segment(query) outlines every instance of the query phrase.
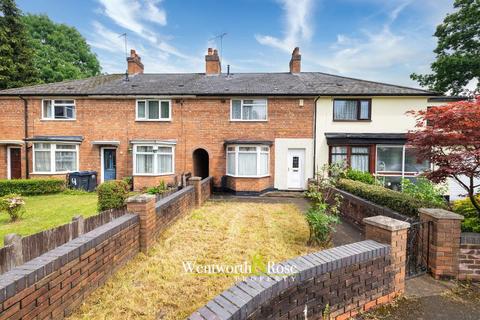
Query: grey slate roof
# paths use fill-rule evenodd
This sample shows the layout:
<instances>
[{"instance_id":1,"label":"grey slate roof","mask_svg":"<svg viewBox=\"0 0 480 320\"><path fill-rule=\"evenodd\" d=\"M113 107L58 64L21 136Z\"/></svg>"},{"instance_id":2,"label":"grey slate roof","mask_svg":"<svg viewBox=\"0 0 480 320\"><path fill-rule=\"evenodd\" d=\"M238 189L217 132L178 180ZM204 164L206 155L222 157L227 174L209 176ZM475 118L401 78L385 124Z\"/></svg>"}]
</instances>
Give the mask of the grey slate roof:
<instances>
[{"instance_id":1,"label":"grey slate roof","mask_svg":"<svg viewBox=\"0 0 480 320\"><path fill-rule=\"evenodd\" d=\"M202 73L174 74L139 74L129 77L129 81L125 81L125 74L115 74L98 76L85 79L10 89L0 91L0 96L17 95L197 95L201 96L218 95L309 95L313 96L322 95L402 95L419 96L436 96L436 93L424 90L382 83L344 77L317 72L304 72L299 74L283 73L245 73L213 75L206 75Z\"/></svg>"}]
</instances>

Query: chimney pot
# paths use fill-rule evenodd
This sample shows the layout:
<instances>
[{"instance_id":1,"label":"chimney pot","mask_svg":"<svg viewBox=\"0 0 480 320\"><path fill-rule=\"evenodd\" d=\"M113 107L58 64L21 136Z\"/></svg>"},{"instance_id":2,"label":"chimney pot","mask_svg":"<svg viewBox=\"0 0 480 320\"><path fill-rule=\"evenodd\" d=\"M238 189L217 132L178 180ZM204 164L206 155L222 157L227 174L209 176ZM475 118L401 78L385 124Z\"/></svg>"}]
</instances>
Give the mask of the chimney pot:
<instances>
[{"instance_id":1,"label":"chimney pot","mask_svg":"<svg viewBox=\"0 0 480 320\"><path fill-rule=\"evenodd\" d=\"M301 56L299 47L295 47L292 53L292 56L289 65L290 69L290 73L300 73L301 71Z\"/></svg>"},{"instance_id":2,"label":"chimney pot","mask_svg":"<svg viewBox=\"0 0 480 320\"><path fill-rule=\"evenodd\" d=\"M206 68L206 74L209 75L217 75L221 73L221 67L220 60L218 55L218 51L211 48L208 48L207 55L205 56Z\"/></svg>"},{"instance_id":3,"label":"chimney pot","mask_svg":"<svg viewBox=\"0 0 480 320\"><path fill-rule=\"evenodd\" d=\"M138 74L143 74L144 72L144 66L142 62L141 63L141 58L136 52L133 48L130 51L130 57L127 57L127 72L129 75Z\"/></svg>"}]
</instances>

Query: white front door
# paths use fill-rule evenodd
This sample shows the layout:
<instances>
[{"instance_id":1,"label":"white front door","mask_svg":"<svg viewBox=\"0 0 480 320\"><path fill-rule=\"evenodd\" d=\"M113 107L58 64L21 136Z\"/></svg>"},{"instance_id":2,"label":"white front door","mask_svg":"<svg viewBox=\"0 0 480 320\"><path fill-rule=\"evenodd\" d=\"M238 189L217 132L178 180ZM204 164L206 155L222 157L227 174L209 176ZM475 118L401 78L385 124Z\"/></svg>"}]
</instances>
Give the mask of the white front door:
<instances>
[{"instance_id":1,"label":"white front door","mask_svg":"<svg viewBox=\"0 0 480 320\"><path fill-rule=\"evenodd\" d=\"M305 184L304 170L305 149L288 149L288 174L287 181L288 179L287 185L289 189L303 189Z\"/></svg>"}]
</instances>

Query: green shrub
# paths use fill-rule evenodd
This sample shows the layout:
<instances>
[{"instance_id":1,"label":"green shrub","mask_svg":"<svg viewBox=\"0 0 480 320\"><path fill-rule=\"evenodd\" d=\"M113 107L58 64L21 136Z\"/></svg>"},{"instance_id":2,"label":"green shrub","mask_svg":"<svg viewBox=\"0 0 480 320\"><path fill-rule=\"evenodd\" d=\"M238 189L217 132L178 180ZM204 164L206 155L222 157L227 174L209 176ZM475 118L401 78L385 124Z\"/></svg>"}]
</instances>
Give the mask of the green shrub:
<instances>
[{"instance_id":1,"label":"green shrub","mask_svg":"<svg viewBox=\"0 0 480 320\"><path fill-rule=\"evenodd\" d=\"M328 205L324 203L323 205L319 205L318 203L316 207L311 207L306 213L306 220L309 226L310 231L309 244L316 244L324 246L329 244L331 240L331 235L335 230L335 226L340 222L338 216L324 213L328 210L327 209Z\"/></svg>"},{"instance_id":2,"label":"green shrub","mask_svg":"<svg viewBox=\"0 0 480 320\"><path fill-rule=\"evenodd\" d=\"M98 197L98 210L102 211L110 209L114 209L123 207L128 196L129 192L127 183L121 180L112 180L103 183L99 185L97 189Z\"/></svg>"},{"instance_id":3,"label":"green shrub","mask_svg":"<svg viewBox=\"0 0 480 320\"><path fill-rule=\"evenodd\" d=\"M465 232L473 232L480 233L480 218L478 217L467 217L469 218L465 218L462 222L462 231Z\"/></svg>"},{"instance_id":4,"label":"green shrub","mask_svg":"<svg viewBox=\"0 0 480 320\"><path fill-rule=\"evenodd\" d=\"M133 177L131 176L127 176L129 177L124 177L122 180L127 183L127 184L129 188L129 190L133 190Z\"/></svg>"},{"instance_id":5,"label":"green shrub","mask_svg":"<svg viewBox=\"0 0 480 320\"><path fill-rule=\"evenodd\" d=\"M357 181L342 179L337 184L338 188L379 205L387 207L399 213L413 217L418 215L418 209L424 207L437 208L446 206L439 206L438 204L411 197L410 195L400 192L388 189L381 186L371 185Z\"/></svg>"},{"instance_id":6,"label":"green shrub","mask_svg":"<svg viewBox=\"0 0 480 320\"><path fill-rule=\"evenodd\" d=\"M362 182L368 184L372 185L376 184L376 181L374 176L368 172L364 172L359 170L352 169L348 169L345 174L345 177L348 179Z\"/></svg>"},{"instance_id":7,"label":"green shrub","mask_svg":"<svg viewBox=\"0 0 480 320\"><path fill-rule=\"evenodd\" d=\"M162 180L161 180L159 184L159 185L156 186L148 189L147 192L147 193L152 194L161 194L169 190L169 188L166 183Z\"/></svg>"},{"instance_id":8,"label":"green shrub","mask_svg":"<svg viewBox=\"0 0 480 320\"><path fill-rule=\"evenodd\" d=\"M409 195L414 198L434 204L439 207L443 207L446 206L446 202L443 196L447 191L445 187L441 187L434 184L429 180L420 176L415 183L414 183L407 179L402 179L402 192Z\"/></svg>"},{"instance_id":9,"label":"green shrub","mask_svg":"<svg viewBox=\"0 0 480 320\"><path fill-rule=\"evenodd\" d=\"M466 217L467 218L472 217L476 217L478 214L477 210L476 210L471 201L469 197L463 199L454 201L453 204L453 211ZM480 201L480 194L475 197Z\"/></svg>"},{"instance_id":10,"label":"green shrub","mask_svg":"<svg viewBox=\"0 0 480 320\"><path fill-rule=\"evenodd\" d=\"M25 202L22 197L18 194L9 194L0 198L0 212L4 211L9 215L12 222L16 221L17 220L22 216L25 211L24 204L25 206Z\"/></svg>"},{"instance_id":11,"label":"green shrub","mask_svg":"<svg viewBox=\"0 0 480 320\"><path fill-rule=\"evenodd\" d=\"M24 196L34 195L38 195L56 193L62 192L65 188L65 180L61 179L48 178L46 179L20 179L4 180L0 180L0 197L9 194L20 194Z\"/></svg>"}]
</instances>

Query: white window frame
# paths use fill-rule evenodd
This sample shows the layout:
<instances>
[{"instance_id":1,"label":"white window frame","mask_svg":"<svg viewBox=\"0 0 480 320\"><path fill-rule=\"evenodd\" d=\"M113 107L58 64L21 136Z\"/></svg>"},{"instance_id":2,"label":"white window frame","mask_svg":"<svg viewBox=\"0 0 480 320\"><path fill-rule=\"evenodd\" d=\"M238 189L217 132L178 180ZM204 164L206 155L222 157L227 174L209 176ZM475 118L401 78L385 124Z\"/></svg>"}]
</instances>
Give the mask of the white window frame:
<instances>
[{"instance_id":1,"label":"white window frame","mask_svg":"<svg viewBox=\"0 0 480 320\"><path fill-rule=\"evenodd\" d=\"M175 174L175 147L174 145L143 143L141 144L133 144L133 176L163 176ZM149 147L153 147L154 150L153 155L153 173L137 173L136 171L137 165L136 167L137 157L137 148L142 146ZM172 171L164 173L158 173L158 162L157 155L159 154L167 154L172 155ZM155 151L162 147L167 147L172 149L171 153L163 153ZM141 152L138 154L147 154L147 153Z\"/></svg>"},{"instance_id":2,"label":"white window frame","mask_svg":"<svg viewBox=\"0 0 480 320\"><path fill-rule=\"evenodd\" d=\"M375 172L376 176L385 176L400 177L403 179L406 177L417 177L423 173L424 172L406 172L405 169L406 153L406 149L410 147L404 145L382 144L378 144L380 145L376 145L375 160ZM380 147L398 148L402 148L402 158L401 171L379 171L378 168L378 148ZM432 164L430 164L430 169L432 166Z\"/></svg>"},{"instance_id":3,"label":"white window frame","mask_svg":"<svg viewBox=\"0 0 480 320\"><path fill-rule=\"evenodd\" d=\"M172 120L172 104L170 99L138 99L136 100L135 113L135 117L136 121L155 122L167 122ZM159 115L159 119L149 119L148 116L148 102L151 101L158 101ZM161 118L161 106L162 102L168 102L169 110L169 117L167 118ZM138 113L138 103L140 102L144 102L145 104L145 113L146 117L144 118L139 118Z\"/></svg>"},{"instance_id":4,"label":"white window frame","mask_svg":"<svg viewBox=\"0 0 480 320\"><path fill-rule=\"evenodd\" d=\"M233 122L267 122L268 120L268 99L264 98L249 98L245 99L241 98L233 98L231 99L230 100L230 121ZM247 100L264 100L265 102L265 110L266 118L264 119L243 119L243 111L244 101ZM233 101L238 99L241 103L241 119L234 119L233 116Z\"/></svg>"},{"instance_id":5,"label":"white window frame","mask_svg":"<svg viewBox=\"0 0 480 320\"><path fill-rule=\"evenodd\" d=\"M42 99L41 104L41 110L42 120L51 121L75 121L76 119L76 100L74 99ZM62 100L66 100L73 101L73 117L71 118L55 118L55 105L56 107L55 101L60 101ZM47 100L51 102L52 112L52 117L50 118L46 117L44 113L44 104ZM67 106L64 104L59 104L56 106Z\"/></svg>"},{"instance_id":6,"label":"white window frame","mask_svg":"<svg viewBox=\"0 0 480 320\"><path fill-rule=\"evenodd\" d=\"M32 145L32 162L33 166L32 170L32 174L46 174L50 175L61 174L66 174L72 172L79 171L79 167L80 163L79 158L80 158L79 149L79 145L74 143L51 142L47 141L35 141ZM76 163L76 170L70 171L55 171L56 151L56 145L75 145ZM50 171L36 171L35 168L35 143L48 144L51 146L49 152L50 150Z\"/></svg>"},{"instance_id":7,"label":"white window frame","mask_svg":"<svg viewBox=\"0 0 480 320\"><path fill-rule=\"evenodd\" d=\"M235 153L235 159L234 174L228 173L228 154L226 157L226 175L228 176L242 178L261 178L270 176L270 147L266 145L244 144L238 145L226 145L226 153ZM239 153L255 153L257 158L257 175L238 175L238 169ZM260 171L261 160L260 154L268 154L267 167L267 174L261 174ZM239 147L253 147L257 148L255 152L251 151L239 151ZM228 148L230 147L234 147L234 151L229 151ZM262 148L267 148L269 151L262 151Z\"/></svg>"}]
</instances>

